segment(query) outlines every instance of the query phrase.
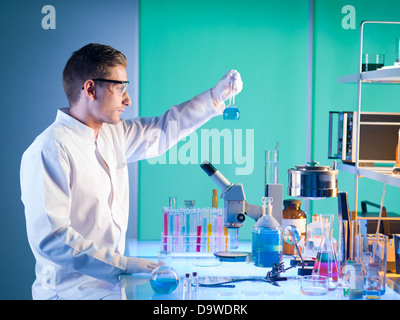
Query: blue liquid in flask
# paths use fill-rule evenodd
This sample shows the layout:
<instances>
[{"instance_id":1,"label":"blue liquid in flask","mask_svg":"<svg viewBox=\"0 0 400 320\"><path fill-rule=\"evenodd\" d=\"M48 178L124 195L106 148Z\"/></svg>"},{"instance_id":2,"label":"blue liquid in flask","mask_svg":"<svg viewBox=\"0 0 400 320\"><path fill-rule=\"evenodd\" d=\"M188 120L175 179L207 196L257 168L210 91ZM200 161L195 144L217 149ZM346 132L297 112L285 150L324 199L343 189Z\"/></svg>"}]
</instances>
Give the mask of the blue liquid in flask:
<instances>
[{"instance_id":1,"label":"blue liquid in flask","mask_svg":"<svg viewBox=\"0 0 400 320\"><path fill-rule=\"evenodd\" d=\"M223 119L226 120L239 120L240 118L240 114L239 110L236 106L232 107L228 107L230 106L226 107L223 113Z\"/></svg>"},{"instance_id":2,"label":"blue liquid in flask","mask_svg":"<svg viewBox=\"0 0 400 320\"><path fill-rule=\"evenodd\" d=\"M252 256L254 260L255 265L259 267L272 267L276 263L280 263L282 260L283 250L283 246L281 230L271 229L257 229L252 231Z\"/></svg>"},{"instance_id":3,"label":"blue liquid in flask","mask_svg":"<svg viewBox=\"0 0 400 320\"><path fill-rule=\"evenodd\" d=\"M152 288L156 293L163 294L169 294L173 292L177 287L179 282L179 280L173 279L160 279L156 280L150 280L150 284Z\"/></svg>"},{"instance_id":4,"label":"blue liquid in flask","mask_svg":"<svg viewBox=\"0 0 400 320\"><path fill-rule=\"evenodd\" d=\"M150 284L152 288L156 293L163 294L169 294L173 292L177 287L179 283L179 279L176 271L172 268L164 265L157 268L151 274Z\"/></svg>"}]
</instances>

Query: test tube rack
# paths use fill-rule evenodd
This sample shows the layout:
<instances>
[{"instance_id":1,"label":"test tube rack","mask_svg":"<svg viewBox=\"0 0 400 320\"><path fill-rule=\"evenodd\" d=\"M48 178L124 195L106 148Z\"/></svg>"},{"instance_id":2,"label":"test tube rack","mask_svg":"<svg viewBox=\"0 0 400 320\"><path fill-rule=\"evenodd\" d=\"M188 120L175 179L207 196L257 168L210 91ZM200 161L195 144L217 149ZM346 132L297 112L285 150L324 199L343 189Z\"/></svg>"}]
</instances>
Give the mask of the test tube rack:
<instances>
[{"instance_id":1,"label":"test tube rack","mask_svg":"<svg viewBox=\"0 0 400 320\"><path fill-rule=\"evenodd\" d=\"M223 251L229 251L230 247L230 235L224 236L226 235L218 236L219 235L189 236L181 235L175 236L165 235L161 232L161 247L163 251L177 252L182 253L186 252L211 253Z\"/></svg>"},{"instance_id":2,"label":"test tube rack","mask_svg":"<svg viewBox=\"0 0 400 320\"><path fill-rule=\"evenodd\" d=\"M230 236L227 229L224 226L223 209L217 208L181 208L177 209L163 207L163 231L161 234L161 250L165 251L185 253L186 252L207 253L211 253L230 250Z\"/></svg>"}]
</instances>

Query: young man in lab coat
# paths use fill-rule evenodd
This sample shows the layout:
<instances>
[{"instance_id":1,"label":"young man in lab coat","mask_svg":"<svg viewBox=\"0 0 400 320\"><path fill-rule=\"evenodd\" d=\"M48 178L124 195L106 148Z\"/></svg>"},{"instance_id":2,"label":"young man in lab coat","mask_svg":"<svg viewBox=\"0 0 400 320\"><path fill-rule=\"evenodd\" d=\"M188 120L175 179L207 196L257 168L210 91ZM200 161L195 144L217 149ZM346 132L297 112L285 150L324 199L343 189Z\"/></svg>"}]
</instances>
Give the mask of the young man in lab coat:
<instances>
[{"instance_id":1,"label":"young man in lab coat","mask_svg":"<svg viewBox=\"0 0 400 320\"><path fill-rule=\"evenodd\" d=\"M108 46L97 44L88 44L72 54L63 71L63 86L71 107L58 110L55 122L39 135L22 156L20 176L21 198L24 203L28 238L31 248L36 259L36 279L32 287L33 299L116 299L120 297L119 277L120 273L149 273L157 267L156 263L140 258L124 256L125 238L128 222L128 208L129 202L127 162L158 156L215 116L220 115L225 107L224 101L231 97L231 81L234 81L235 95L241 91L242 83L239 72L231 70L211 89L178 106L173 106L160 117L121 120L120 115L132 103L126 89L129 83L126 75L127 60L122 53ZM179 130L168 130L172 121ZM164 132L166 137L160 139L160 132Z\"/></svg>"}]
</instances>

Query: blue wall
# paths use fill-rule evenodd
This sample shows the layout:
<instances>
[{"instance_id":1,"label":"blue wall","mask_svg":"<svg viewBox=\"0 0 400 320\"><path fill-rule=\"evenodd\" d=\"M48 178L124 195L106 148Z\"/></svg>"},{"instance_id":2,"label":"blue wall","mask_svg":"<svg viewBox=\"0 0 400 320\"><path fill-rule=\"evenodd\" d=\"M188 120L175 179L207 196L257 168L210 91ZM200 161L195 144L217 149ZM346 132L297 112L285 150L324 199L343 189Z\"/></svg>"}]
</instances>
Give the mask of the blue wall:
<instances>
[{"instance_id":1,"label":"blue wall","mask_svg":"<svg viewBox=\"0 0 400 320\"><path fill-rule=\"evenodd\" d=\"M129 60L133 58L135 47L133 36L135 25L133 19L136 8L135 1L78 0L66 1L58 0L44 1L32 0L6 1L0 1L0 37L1 41L0 60L1 75L0 80L0 104L2 112L0 119L1 136L0 140L2 177L0 184L0 299L31 299L31 285L34 280L34 258L29 247L26 234L23 206L20 200L19 173L20 160L23 152L40 132L55 120L57 109L68 105L62 86L62 71L66 62L72 53L87 43L96 42L110 45L124 52ZM56 10L56 29L43 30L42 19L47 15L42 13L42 7L50 3ZM129 64L127 72L128 76L133 74L133 64Z\"/></svg>"},{"instance_id":2,"label":"blue wall","mask_svg":"<svg viewBox=\"0 0 400 320\"><path fill-rule=\"evenodd\" d=\"M258 204L262 194L264 169L263 165L264 149L274 147L279 140L281 152L280 181L285 184L287 169L305 162L306 112L308 24L308 0L265 1L247 0L186 1L180 0L142 0L140 6L140 70L140 116L158 115L171 105L182 102L214 85L228 68L237 68L242 74L246 86L237 100L242 112L242 119L234 124L214 118L204 127L210 129L255 129L255 165L253 173L247 176L235 176L235 166L224 164L218 167L233 182L242 182L250 203ZM90 42L98 42L111 45L123 51L131 62L136 55L134 38L136 1L130 0L48 0L2 0L0 4L0 71L0 111L0 137L2 178L0 184L0 299L31 299L31 283L34 279L34 259L27 242L23 206L20 200L19 169L22 153L42 130L54 121L57 109L68 105L61 84L62 69L73 51ZM327 132L328 110L355 110L356 86L337 84L337 76L355 73L357 65L359 22L367 19L400 20L399 0L334 0L315 0L313 127L312 156L323 164L332 164L327 158ZM140 163L139 224L139 238L144 239L159 239L161 206L166 205L169 195L177 195L181 206L184 199L195 198L200 206L209 206L211 199L211 189L216 187L196 164L152 165L144 161ZM372 109L382 101L382 111L388 106L398 112L399 90L391 85L378 88L372 86L366 95ZM357 21L356 30L344 30L341 25L342 7L351 3L356 7ZM56 30L42 29L42 7L49 4L56 8ZM369 181L364 184L363 199L379 202L382 185ZM336 212L337 204L335 198L316 203L312 207L315 213ZM387 196L391 211L398 211L397 189L388 187ZM340 173L340 189L351 192L355 178ZM253 223L246 220L243 236L248 235ZM394 57L391 47L380 47L389 56ZM128 66L128 77L135 73L134 64ZM383 89L386 98L379 101Z\"/></svg>"}]
</instances>

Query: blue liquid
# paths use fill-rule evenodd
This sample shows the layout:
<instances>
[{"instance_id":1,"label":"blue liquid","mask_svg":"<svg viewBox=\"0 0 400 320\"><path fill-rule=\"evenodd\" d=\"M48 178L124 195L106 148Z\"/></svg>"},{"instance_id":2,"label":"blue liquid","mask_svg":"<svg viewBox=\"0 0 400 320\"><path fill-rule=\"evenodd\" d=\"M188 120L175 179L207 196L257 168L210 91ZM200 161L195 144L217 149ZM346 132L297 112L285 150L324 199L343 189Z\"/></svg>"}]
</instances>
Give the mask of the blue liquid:
<instances>
[{"instance_id":1,"label":"blue liquid","mask_svg":"<svg viewBox=\"0 0 400 320\"><path fill-rule=\"evenodd\" d=\"M252 231L252 256L255 261L255 265L259 267L272 267L276 263L280 263L282 260L283 250L283 246L281 230L271 229L258 229Z\"/></svg>"},{"instance_id":2,"label":"blue liquid","mask_svg":"<svg viewBox=\"0 0 400 320\"><path fill-rule=\"evenodd\" d=\"M226 120L239 120L240 118L240 113L238 108L236 107L226 107L223 113L223 119Z\"/></svg>"},{"instance_id":3,"label":"blue liquid","mask_svg":"<svg viewBox=\"0 0 400 320\"><path fill-rule=\"evenodd\" d=\"M380 291L376 290L367 290L369 291L365 291L364 295L366 295L366 300L379 300L380 298Z\"/></svg>"},{"instance_id":4,"label":"blue liquid","mask_svg":"<svg viewBox=\"0 0 400 320\"><path fill-rule=\"evenodd\" d=\"M179 280L167 278L161 278L163 279L154 280L150 280L150 284L152 288L156 293L163 294L169 294L173 292L177 287L179 282Z\"/></svg>"}]
</instances>

